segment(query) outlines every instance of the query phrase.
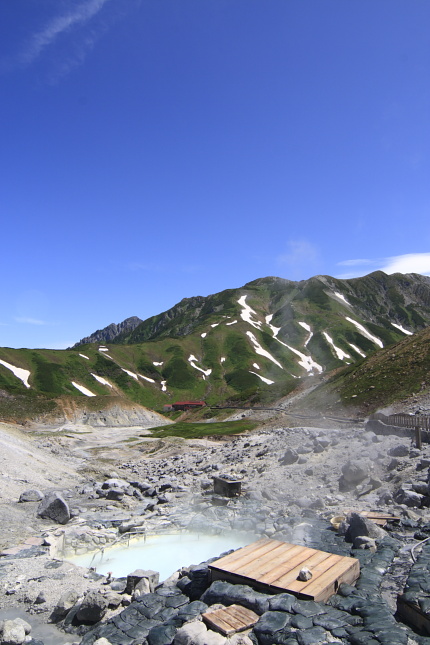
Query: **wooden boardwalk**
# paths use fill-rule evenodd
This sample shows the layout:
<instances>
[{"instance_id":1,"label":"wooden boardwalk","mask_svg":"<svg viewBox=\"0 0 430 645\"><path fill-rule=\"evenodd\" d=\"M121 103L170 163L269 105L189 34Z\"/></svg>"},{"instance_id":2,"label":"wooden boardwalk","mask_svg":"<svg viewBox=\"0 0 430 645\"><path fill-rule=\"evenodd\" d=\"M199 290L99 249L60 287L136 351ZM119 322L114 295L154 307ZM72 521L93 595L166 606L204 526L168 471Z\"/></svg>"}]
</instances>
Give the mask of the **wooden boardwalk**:
<instances>
[{"instance_id":1,"label":"wooden boardwalk","mask_svg":"<svg viewBox=\"0 0 430 645\"><path fill-rule=\"evenodd\" d=\"M300 598L318 601L325 601L336 592L341 582L353 583L358 577L360 569L358 560L280 541L264 538L238 550L210 564L211 576L212 580L223 580L237 584L246 584L259 591L270 594L288 592ZM310 580L302 581L297 578L302 567L307 567L313 574Z\"/></svg>"},{"instance_id":2,"label":"wooden boardwalk","mask_svg":"<svg viewBox=\"0 0 430 645\"><path fill-rule=\"evenodd\" d=\"M245 630L250 628L259 620L260 616L253 611L239 605L233 604L228 607L219 609L211 612L202 613L202 618L209 628L219 632L225 636L228 636Z\"/></svg>"}]
</instances>

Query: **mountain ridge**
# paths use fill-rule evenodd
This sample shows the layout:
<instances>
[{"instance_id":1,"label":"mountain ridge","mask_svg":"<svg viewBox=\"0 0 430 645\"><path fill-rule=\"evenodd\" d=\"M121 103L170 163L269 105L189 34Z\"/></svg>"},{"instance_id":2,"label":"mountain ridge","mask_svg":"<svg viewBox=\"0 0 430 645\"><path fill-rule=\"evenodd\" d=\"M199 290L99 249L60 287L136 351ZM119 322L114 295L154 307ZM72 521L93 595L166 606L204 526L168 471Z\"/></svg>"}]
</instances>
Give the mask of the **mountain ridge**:
<instances>
[{"instance_id":1,"label":"mountain ridge","mask_svg":"<svg viewBox=\"0 0 430 645\"><path fill-rule=\"evenodd\" d=\"M185 298L168 310L141 322L132 316L133 328L121 323L110 330L114 335L110 342L101 337L103 330L89 336L91 343L79 344L68 350L15 350L0 347L0 419L23 407L23 414L40 414L60 397L76 397L86 399L87 406L103 408L113 396L159 411L172 401L188 399L205 400L208 405L267 405L288 395L305 379L315 379L343 368L352 369L377 352L430 326L430 277L416 274L387 274L376 272L362 278L343 280L329 276L317 276L297 282L271 276L254 280L237 289L229 289L204 297Z\"/></svg>"}]
</instances>

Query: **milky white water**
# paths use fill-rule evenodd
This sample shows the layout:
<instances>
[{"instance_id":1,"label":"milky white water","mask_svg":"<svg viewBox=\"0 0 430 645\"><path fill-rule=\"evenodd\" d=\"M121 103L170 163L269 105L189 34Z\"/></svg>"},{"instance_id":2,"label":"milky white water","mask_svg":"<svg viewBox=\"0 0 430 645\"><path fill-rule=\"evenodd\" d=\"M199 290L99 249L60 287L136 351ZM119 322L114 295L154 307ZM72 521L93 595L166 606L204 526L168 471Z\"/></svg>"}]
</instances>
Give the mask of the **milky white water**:
<instances>
[{"instance_id":1,"label":"milky white water","mask_svg":"<svg viewBox=\"0 0 430 645\"><path fill-rule=\"evenodd\" d=\"M127 548L127 542L105 549L104 553L98 551L68 558L70 562L83 567L96 567L97 573L102 574L112 573L114 577L123 577L137 569L151 569L160 573L160 581L164 580L181 567L202 562L212 557L216 557L227 550L240 548L252 542L257 538L249 534L236 534L208 535L192 533L182 533L180 534L167 534L153 535L131 541Z\"/></svg>"}]
</instances>

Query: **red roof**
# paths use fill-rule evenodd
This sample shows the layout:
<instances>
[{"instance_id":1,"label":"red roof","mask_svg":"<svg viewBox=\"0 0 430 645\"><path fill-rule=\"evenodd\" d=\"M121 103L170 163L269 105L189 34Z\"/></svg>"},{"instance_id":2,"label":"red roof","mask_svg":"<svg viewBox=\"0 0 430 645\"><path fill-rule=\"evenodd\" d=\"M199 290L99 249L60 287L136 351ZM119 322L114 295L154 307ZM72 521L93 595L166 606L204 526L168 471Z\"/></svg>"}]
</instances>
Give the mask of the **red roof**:
<instances>
[{"instance_id":1,"label":"red roof","mask_svg":"<svg viewBox=\"0 0 430 645\"><path fill-rule=\"evenodd\" d=\"M171 405L190 405L188 404L197 405L205 405L205 401L178 401L180 402L175 402Z\"/></svg>"}]
</instances>

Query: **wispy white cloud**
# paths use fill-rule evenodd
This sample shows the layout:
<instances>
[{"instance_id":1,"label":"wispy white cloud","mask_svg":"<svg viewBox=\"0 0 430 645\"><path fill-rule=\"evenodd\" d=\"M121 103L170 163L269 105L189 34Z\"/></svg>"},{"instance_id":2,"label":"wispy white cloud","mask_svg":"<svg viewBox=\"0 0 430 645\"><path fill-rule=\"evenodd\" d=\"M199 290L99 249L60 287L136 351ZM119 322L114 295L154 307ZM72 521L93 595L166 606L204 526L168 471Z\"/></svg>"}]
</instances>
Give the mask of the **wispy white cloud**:
<instances>
[{"instance_id":1,"label":"wispy white cloud","mask_svg":"<svg viewBox=\"0 0 430 645\"><path fill-rule=\"evenodd\" d=\"M75 25L86 23L100 11L109 0L90 0L76 7L72 10L65 14L54 18L41 30L34 35L24 50L21 54L21 61L26 64L32 63L41 53L44 49L50 45L63 33L69 30Z\"/></svg>"},{"instance_id":2,"label":"wispy white cloud","mask_svg":"<svg viewBox=\"0 0 430 645\"><path fill-rule=\"evenodd\" d=\"M16 317L15 320L16 322L24 324L37 325L45 325L49 324L44 321L37 319L36 319L29 317Z\"/></svg>"},{"instance_id":3,"label":"wispy white cloud","mask_svg":"<svg viewBox=\"0 0 430 645\"><path fill-rule=\"evenodd\" d=\"M68 3L70 7L67 11L53 17L43 26L29 37L27 41L22 44L17 54L8 57L0 61L0 72L9 72L15 69L28 67L32 64L48 49L72 31L80 29L78 35L68 42L66 49L58 56L53 57L51 61L52 67L49 80L54 81L68 73L72 68L81 64L92 47L106 28L106 24L99 20L96 25L92 24L90 30L83 30L101 11L110 0L82 0L79 5L72 1Z\"/></svg>"},{"instance_id":4,"label":"wispy white cloud","mask_svg":"<svg viewBox=\"0 0 430 645\"><path fill-rule=\"evenodd\" d=\"M411 253L383 258L371 259L346 260L338 263L339 266L357 267L347 274L341 274L335 277L342 278L349 278L358 277L369 272L380 270L387 274L400 273L416 273L424 275L430 275L430 253Z\"/></svg>"},{"instance_id":5,"label":"wispy white cloud","mask_svg":"<svg viewBox=\"0 0 430 645\"><path fill-rule=\"evenodd\" d=\"M318 248L313 244L307 240L303 239L291 240L287 242L287 249L285 253L281 254L276 258L278 266L283 267L288 270L288 278L293 279L298 278L302 278L304 274L312 274L319 263L320 255Z\"/></svg>"},{"instance_id":6,"label":"wispy white cloud","mask_svg":"<svg viewBox=\"0 0 430 645\"><path fill-rule=\"evenodd\" d=\"M367 259L357 259L353 260L347 260L340 262L336 263L340 266L352 266L367 265L374 264L375 261Z\"/></svg>"}]
</instances>

